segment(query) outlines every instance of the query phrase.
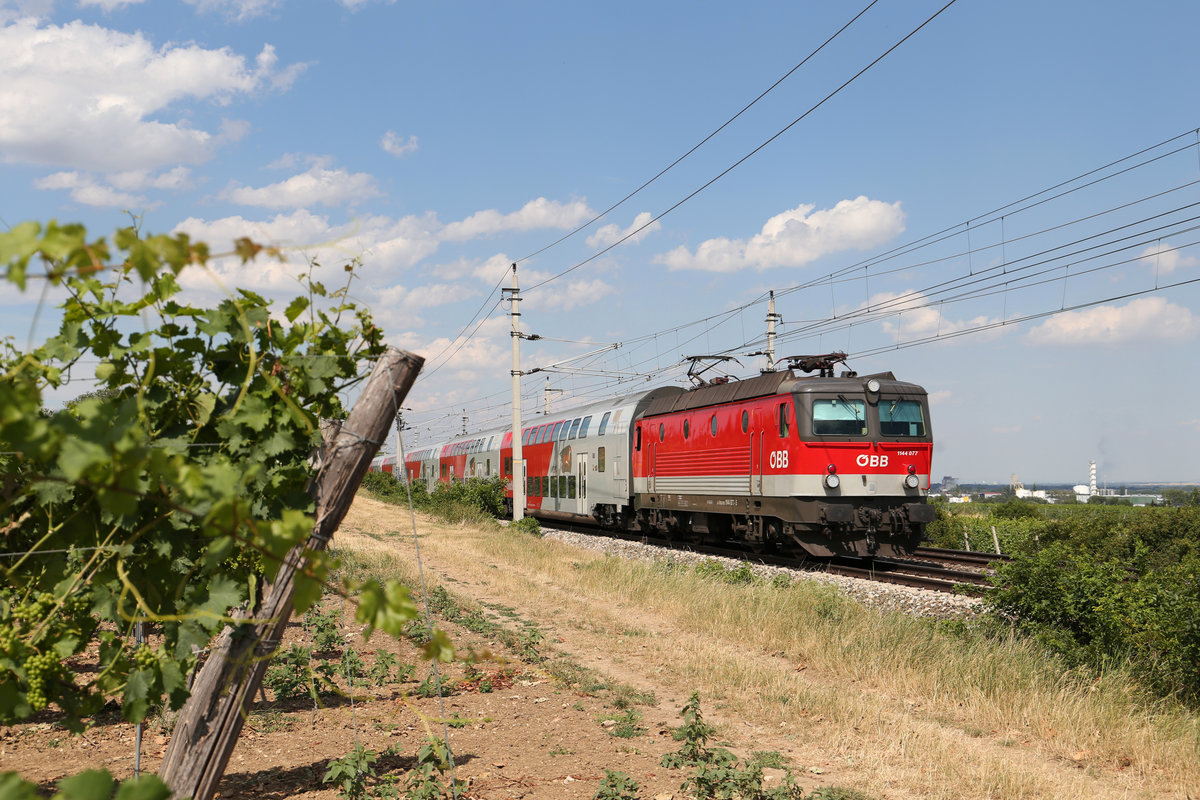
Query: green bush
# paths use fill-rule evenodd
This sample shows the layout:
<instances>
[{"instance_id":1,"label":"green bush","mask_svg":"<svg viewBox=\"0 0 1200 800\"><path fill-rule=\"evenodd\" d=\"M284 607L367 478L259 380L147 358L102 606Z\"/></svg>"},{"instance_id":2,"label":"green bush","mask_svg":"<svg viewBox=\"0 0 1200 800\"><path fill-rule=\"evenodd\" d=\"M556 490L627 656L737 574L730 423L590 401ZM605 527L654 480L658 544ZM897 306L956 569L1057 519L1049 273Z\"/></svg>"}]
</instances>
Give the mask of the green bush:
<instances>
[{"instance_id":1,"label":"green bush","mask_svg":"<svg viewBox=\"0 0 1200 800\"><path fill-rule=\"evenodd\" d=\"M362 488L378 500L406 506L411 501L414 507L450 522L465 522L480 523L503 516L505 507L506 481L500 477L478 478L437 484L431 493L422 480L408 485L391 473L369 472L364 477Z\"/></svg>"},{"instance_id":2,"label":"green bush","mask_svg":"<svg viewBox=\"0 0 1200 800\"><path fill-rule=\"evenodd\" d=\"M1119 511L1111 507L1081 506L1087 513L1060 514L1045 522L1040 541L997 570L996 587L988 592L985 601L996 620L1007 629L1010 625L1032 636L1073 665L1101 669L1112 663L1126 664L1152 691L1194 704L1200 703L1200 550L1200 508L1143 508Z\"/></svg>"}]
</instances>

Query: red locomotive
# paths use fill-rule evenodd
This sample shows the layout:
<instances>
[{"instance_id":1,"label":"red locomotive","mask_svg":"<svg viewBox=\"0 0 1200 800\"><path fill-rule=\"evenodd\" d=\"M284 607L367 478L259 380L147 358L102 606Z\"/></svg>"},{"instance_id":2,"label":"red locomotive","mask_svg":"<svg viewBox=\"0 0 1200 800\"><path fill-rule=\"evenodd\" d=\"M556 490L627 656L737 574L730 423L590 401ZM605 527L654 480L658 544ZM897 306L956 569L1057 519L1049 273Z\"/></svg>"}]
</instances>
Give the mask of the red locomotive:
<instances>
[{"instance_id":1,"label":"red locomotive","mask_svg":"<svg viewBox=\"0 0 1200 800\"><path fill-rule=\"evenodd\" d=\"M791 359L794 368L743 380L714 381L692 389L666 387L596 403L546 417L522 430L527 513L540 518L595 522L607 528L646 532L692 542L742 541L756 550L803 551L815 556L908 554L917 544L926 525L936 517L927 497L930 482L932 443L927 394L919 385L898 381L890 372L863 376L847 371L835 377L832 370L846 356L837 354ZM408 454L404 462L410 479L434 482L500 475L512 481L511 433L496 428ZM377 460L376 468L391 471L394 459ZM819 375L797 376L796 369Z\"/></svg>"}]
</instances>

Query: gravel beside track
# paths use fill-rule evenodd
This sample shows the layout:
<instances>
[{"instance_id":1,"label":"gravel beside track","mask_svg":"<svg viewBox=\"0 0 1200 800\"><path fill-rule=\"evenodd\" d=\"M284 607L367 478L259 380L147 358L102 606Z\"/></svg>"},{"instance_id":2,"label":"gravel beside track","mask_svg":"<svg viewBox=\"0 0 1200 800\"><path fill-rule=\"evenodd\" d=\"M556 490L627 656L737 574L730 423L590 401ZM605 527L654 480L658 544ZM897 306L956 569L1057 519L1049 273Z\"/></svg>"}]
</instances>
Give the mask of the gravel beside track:
<instances>
[{"instance_id":1,"label":"gravel beside track","mask_svg":"<svg viewBox=\"0 0 1200 800\"><path fill-rule=\"evenodd\" d=\"M646 561L669 560L679 563L694 564L713 559L726 563L731 569L748 562L755 574L769 580L782 573L795 579L812 580L831 584L844 594L866 605L883 610L893 610L920 616L944 618L970 616L976 613L980 602L977 598L948 594L944 592L881 583L869 580L805 569L793 569L754 563L750 555L745 563L738 560L627 540L566 531L543 525L543 537L619 557Z\"/></svg>"}]
</instances>

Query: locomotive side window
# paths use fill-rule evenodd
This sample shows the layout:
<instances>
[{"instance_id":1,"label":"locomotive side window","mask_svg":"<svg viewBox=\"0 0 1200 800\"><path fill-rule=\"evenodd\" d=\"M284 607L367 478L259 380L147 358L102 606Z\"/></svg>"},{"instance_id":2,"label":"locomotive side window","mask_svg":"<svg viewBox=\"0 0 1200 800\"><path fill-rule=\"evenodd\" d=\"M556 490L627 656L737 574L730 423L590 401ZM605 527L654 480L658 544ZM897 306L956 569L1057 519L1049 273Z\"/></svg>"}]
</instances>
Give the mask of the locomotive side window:
<instances>
[{"instance_id":1,"label":"locomotive side window","mask_svg":"<svg viewBox=\"0 0 1200 800\"><path fill-rule=\"evenodd\" d=\"M790 430L788 403L784 402L779 404L778 409L778 433L780 438L787 438Z\"/></svg>"},{"instance_id":2,"label":"locomotive side window","mask_svg":"<svg viewBox=\"0 0 1200 800\"><path fill-rule=\"evenodd\" d=\"M718 426L717 416L714 413L711 418L710 426L711 434L714 436L717 436Z\"/></svg>"},{"instance_id":3,"label":"locomotive side window","mask_svg":"<svg viewBox=\"0 0 1200 800\"><path fill-rule=\"evenodd\" d=\"M863 436L867 434L866 407L864 401L839 399L813 400L813 435Z\"/></svg>"},{"instance_id":4,"label":"locomotive side window","mask_svg":"<svg viewBox=\"0 0 1200 800\"><path fill-rule=\"evenodd\" d=\"M602 417L599 426L598 431L598 435L604 435L612 412L606 412Z\"/></svg>"},{"instance_id":5,"label":"locomotive side window","mask_svg":"<svg viewBox=\"0 0 1200 800\"><path fill-rule=\"evenodd\" d=\"M601 446L597 448L597 468L600 473L605 471L605 446Z\"/></svg>"},{"instance_id":6,"label":"locomotive side window","mask_svg":"<svg viewBox=\"0 0 1200 800\"><path fill-rule=\"evenodd\" d=\"M743 410L741 417L741 428L743 433L748 432L749 419L749 415L747 410Z\"/></svg>"},{"instance_id":7,"label":"locomotive side window","mask_svg":"<svg viewBox=\"0 0 1200 800\"><path fill-rule=\"evenodd\" d=\"M880 429L881 436L912 437L921 437L926 435L926 428L921 404L917 401L895 399L890 401L882 400L879 405Z\"/></svg>"},{"instance_id":8,"label":"locomotive side window","mask_svg":"<svg viewBox=\"0 0 1200 800\"><path fill-rule=\"evenodd\" d=\"M659 436L660 442L664 441L665 435L665 427L663 423L660 423L659 430Z\"/></svg>"},{"instance_id":9,"label":"locomotive side window","mask_svg":"<svg viewBox=\"0 0 1200 800\"><path fill-rule=\"evenodd\" d=\"M685 439L690 439L690 427L688 419L684 419L683 424L683 435Z\"/></svg>"},{"instance_id":10,"label":"locomotive side window","mask_svg":"<svg viewBox=\"0 0 1200 800\"><path fill-rule=\"evenodd\" d=\"M635 444L635 449L640 452L642 448L642 427L639 425L636 429Z\"/></svg>"}]
</instances>

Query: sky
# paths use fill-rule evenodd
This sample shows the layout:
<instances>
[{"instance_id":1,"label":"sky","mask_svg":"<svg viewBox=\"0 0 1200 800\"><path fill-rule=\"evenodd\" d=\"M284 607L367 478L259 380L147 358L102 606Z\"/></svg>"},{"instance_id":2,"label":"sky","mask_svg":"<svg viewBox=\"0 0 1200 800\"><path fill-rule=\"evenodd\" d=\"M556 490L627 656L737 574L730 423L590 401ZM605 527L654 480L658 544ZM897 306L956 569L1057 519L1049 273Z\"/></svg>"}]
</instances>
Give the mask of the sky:
<instances>
[{"instance_id":1,"label":"sky","mask_svg":"<svg viewBox=\"0 0 1200 800\"><path fill-rule=\"evenodd\" d=\"M498 288L518 264L523 332L544 338L522 343L524 415L667 384L688 385L686 355L735 355L708 375L754 376L763 366L768 294L776 292L779 357L842 350L859 374L889 371L930 391L935 473L967 482L1084 483L1095 459L1100 483L1200 482L1200 228L1199 5L1192 0L1004 0L901 0L805 2L403 3L378 0L105 0L0 2L0 227L28 220L81 222L99 236L137 220L146 233L185 232L224 252L240 236L287 249L286 265L221 260L182 279L189 300L217 302L230 287L248 287L284 303L299 291L294 276L313 258L331 285L355 262L354 299L370 307L391 344L426 356L426 369L405 402L410 450L470 428L509 424L511 324ZM0 333L22 344L52 336L58 320L11 286L0 286Z\"/></svg>"}]
</instances>

